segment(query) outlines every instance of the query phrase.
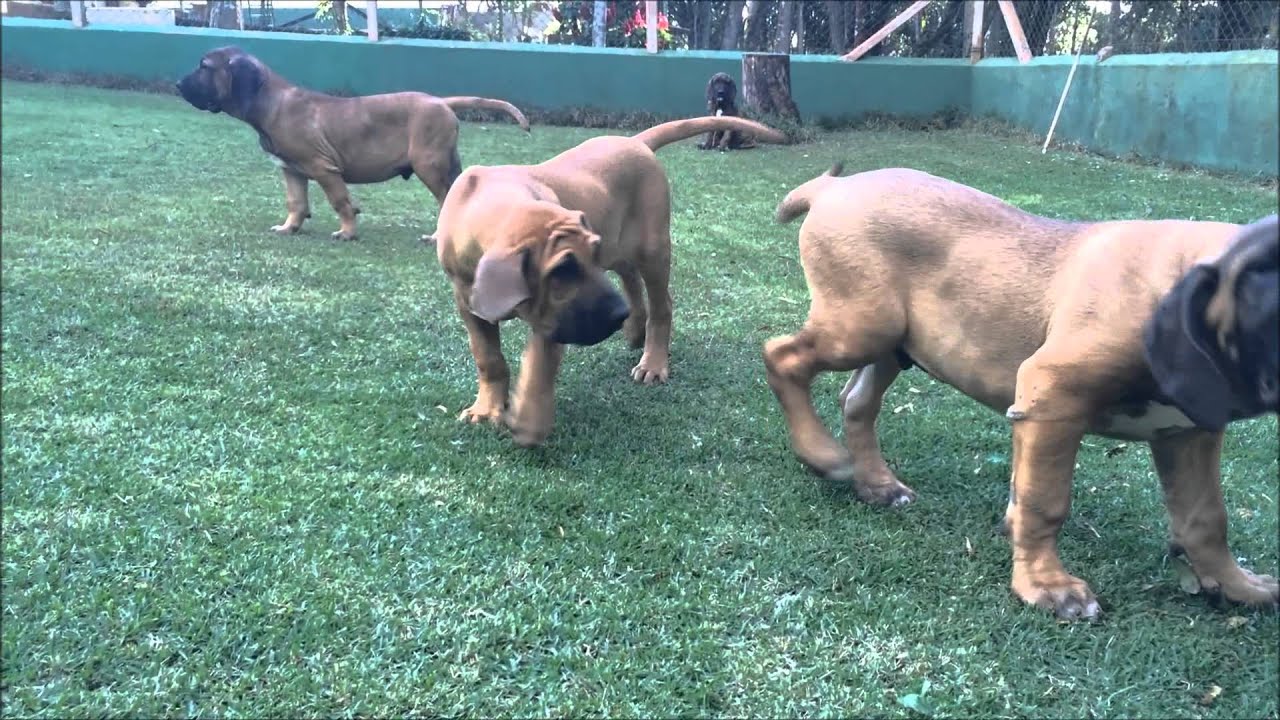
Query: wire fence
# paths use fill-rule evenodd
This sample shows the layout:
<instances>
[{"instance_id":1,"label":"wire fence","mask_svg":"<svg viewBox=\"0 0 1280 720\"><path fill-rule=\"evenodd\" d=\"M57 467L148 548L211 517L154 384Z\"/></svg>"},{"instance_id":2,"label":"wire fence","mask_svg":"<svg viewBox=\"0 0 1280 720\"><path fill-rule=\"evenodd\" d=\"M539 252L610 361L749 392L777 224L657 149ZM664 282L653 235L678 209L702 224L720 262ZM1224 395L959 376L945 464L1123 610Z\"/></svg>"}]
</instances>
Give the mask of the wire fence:
<instances>
[{"instance_id":1,"label":"wire fence","mask_svg":"<svg viewBox=\"0 0 1280 720\"><path fill-rule=\"evenodd\" d=\"M1106 46L1114 54L1174 53L1277 48L1280 31L1280 3L1275 0L1016 0L1012 3L1031 55L1095 52ZM660 51L709 49L782 52L794 54L844 54L913 6L912 0L659 0L658 5L658 41ZM647 40L643 0L549 0L385 1L377 3L379 36L517 43L538 43L643 48ZM1014 56L1016 44L996 0L982 2L982 17L976 18L969 0L933 0L863 55L920 58L968 57L974 22L981 22L979 34L983 57ZM251 0L213 2L102 2L97 5L173 7L179 24L321 34L364 33L367 29L366 3L358 1L282 2ZM58 14L68 2L42 2L43 12ZM601 9L604 22L595 22Z\"/></svg>"}]
</instances>

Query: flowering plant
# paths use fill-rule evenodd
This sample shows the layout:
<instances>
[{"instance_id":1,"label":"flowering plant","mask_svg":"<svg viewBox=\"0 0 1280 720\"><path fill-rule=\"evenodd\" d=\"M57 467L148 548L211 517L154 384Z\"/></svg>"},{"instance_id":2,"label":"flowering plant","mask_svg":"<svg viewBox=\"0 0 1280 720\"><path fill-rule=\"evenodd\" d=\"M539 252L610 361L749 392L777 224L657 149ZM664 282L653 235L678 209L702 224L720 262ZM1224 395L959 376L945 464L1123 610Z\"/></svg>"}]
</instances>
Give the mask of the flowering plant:
<instances>
[{"instance_id":1,"label":"flowering plant","mask_svg":"<svg viewBox=\"0 0 1280 720\"><path fill-rule=\"evenodd\" d=\"M642 3L635 0L614 0L606 4L606 46L611 47L644 47L646 40L646 19ZM587 0L568 0L560 2L552 12L556 25L549 29L547 36L550 42L567 44L590 45L594 3ZM676 38L672 23L664 13L657 13L659 48L670 48Z\"/></svg>"}]
</instances>

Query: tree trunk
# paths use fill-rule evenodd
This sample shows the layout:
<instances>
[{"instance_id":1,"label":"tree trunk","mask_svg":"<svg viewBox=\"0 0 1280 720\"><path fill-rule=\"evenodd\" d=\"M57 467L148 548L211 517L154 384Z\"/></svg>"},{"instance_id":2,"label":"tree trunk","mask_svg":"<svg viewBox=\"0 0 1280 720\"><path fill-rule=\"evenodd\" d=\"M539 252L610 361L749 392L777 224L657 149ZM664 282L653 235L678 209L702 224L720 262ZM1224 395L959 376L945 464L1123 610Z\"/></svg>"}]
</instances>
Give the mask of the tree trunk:
<instances>
[{"instance_id":1,"label":"tree trunk","mask_svg":"<svg viewBox=\"0 0 1280 720\"><path fill-rule=\"evenodd\" d=\"M798 54L803 54L807 53L807 35L806 0L795 0L794 4L795 12L795 29L797 48Z\"/></svg>"},{"instance_id":2,"label":"tree trunk","mask_svg":"<svg viewBox=\"0 0 1280 720\"><path fill-rule=\"evenodd\" d=\"M332 10L338 31L342 34L347 34L349 30L348 18L347 13L346 0L333 0L332 5Z\"/></svg>"},{"instance_id":3,"label":"tree trunk","mask_svg":"<svg viewBox=\"0 0 1280 720\"><path fill-rule=\"evenodd\" d=\"M712 3L703 1L695 3L695 11L694 18L695 30L692 45L693 49L711 49L712 15Z\"/></svg>"},{"instance_id":4,"label":"tree trunk","mask_svg":"<svg viewBox=\"0 0 1280 720\"><path fill-rule=\"evenodd\" d=\"M864 0L854 0L853 5L853 21L852 34L853 38L849 45L853 46L857 46L867 35L865 28L865 24L866 6Z\"/></svg>"},{"instance_id":5,"label":"tree trunk","mask_svg":"<svg viewBox=\"0 0 1280 720\"><path fill-rule=\"evenodd\" d=\"M1007 24L999 7L992 7L992 13L989 23L989 31L986 35L986 42L984 50L984 57L1008 57L1014 54L1012 39L1009 33ZM990 5L995 6L996 2L991 2Z\"/></svg>"},{"instance_id":6,"label":"tree trunk","mask_svg":"<svg viewBox=\"0 0 1280 720\"><path fill-rule=\"evenodd\" d=\"M1120 25L1122 9L1120 0L1111 0L1106 31L1106 40L1103 44L1110 45L1117 49L1120 49Z\"/></svg>"},{"instance_id":7,"label":"tree trunk","mask_svg":"<svg viewBox=\"0 0 1280 720\"><path fill-rule=\"evenodd\" d=\"M846 4L843 0L826 0L826 7L828 15L828 20L830 49L833 53L842 54L848 47Z\"/></svg>"},{"instance_id":8,"label":"tree trunk","mask_svg":"<svg viewBox=\"0 0 1280 720\"><path fill-rule=\"evenodd\" d=\"M743 21L742 16L745 0L729 0L721 48L723 50L738 50Z\"/></svg>"},{"instance_id":9,"label":"tree trunk","mask_svg":"<svg viewBox=\"0 0 1280 720\"><path fill-rule=\"evenodd\" d=\"M778 23L772 49L776 53L790 54L791 47L794 13L793 3L786 0L781 0L778 4Z\"/></svg>"},{"instance_id":10,"label":"tree trunk","mask_svg":"<svg viewBox=\"0 0 1280 720\"><path fill-rule=\"evenodd\" d=\"M965 5L962 0L952 0L945 10L937 26L919 40L912 50L912 57L927 57L930 51L943 39L954 39L956 28L956 24ZM964 33L965 43L968 43L969 33Z\"/></svg>"},{"instance_id":11,"label":"tree trunk","mask_svg":"<svg viewBox=\"0 0 1280 720\"><path fill-rule=\"evenodd\" d=\"M1033 55L1044 55L1047 47L1051 32L1056 24L1061 5L1060 0L1034 0L1030 2L1017 3L1019 7L1019 16L1022 20L1025 35Z\"/></svg>"},{"instance_id":12,"label":"tree trunk","mask_svg":"<svg viewBox=\"0 0 1280 720\"><path fill-rule=\"evenodd\" d=\"M606 44L606 30L607 4L606 0L595 0L593 4L592 23L592 45L595 47L604 47Z\"/></svg>"},{"instance_id":13,"label":"tree trunk","mask_svg":"<svg viewBox=\"0 0 1280 720\"><path fill-rule=\"evenodd\" d=\"M759 51L765 49L764 20L765 15L764 10L768 0L747 0L746 7L746 28L745 49L749 51Z\"/></svg>"},{"instance_id":14,"label":"tree trunk","mask_svg":"<svg viewBox=\"0 0 1280 720\"><path fill-rule=\"evenodd\" d=\"M745 53L742 58L742 79L744 108L761 117L779 117L800 123L798 110L791 96L790 83L790 57L785 54L757 53Z\"/></svg>"}]
</instances>

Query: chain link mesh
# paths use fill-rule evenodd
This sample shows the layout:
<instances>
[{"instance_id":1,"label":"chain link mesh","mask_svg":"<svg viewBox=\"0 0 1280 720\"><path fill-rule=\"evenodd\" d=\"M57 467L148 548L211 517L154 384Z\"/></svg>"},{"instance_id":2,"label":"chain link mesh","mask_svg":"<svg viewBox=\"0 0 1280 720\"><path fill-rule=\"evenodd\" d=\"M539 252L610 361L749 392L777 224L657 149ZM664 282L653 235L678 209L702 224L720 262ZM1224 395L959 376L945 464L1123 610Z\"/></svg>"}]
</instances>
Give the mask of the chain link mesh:
<instances>
[{"instance_id":1,"label":"chain link mesh","mask_svg":"<svg viewBox=\"0 0 1280 720\"><path fill-rule=\"evenodd\" d=\"M1280 0L1012 0L1032 56L1101 51L1116 54L1203 52L1277 48L1280 34ZM913 0L660 0L659 5L659 45L662 50L703 49L785 52L796 54L846 54L911 6ZM591 45L597 3L592 0L476 0L441 2L402 2L382 2L377 15L382 36L437 39ZM273 3L268 0L242 0L238 19L232 1L187 2L113 2L120 5L176 6L179 24L229 27L242 21L247 29L316 33L364 33L367 19L363 0ZM973 21L968 0L933 0L866 53L867 57L968 58ZM606 47L645 47L643 0L607 0L604 5ZM985 0L980 33L983 57L1011 57L1016 51L996 0ZM8 2L10 13L69 18L68 2L25 2Z\"/></svg>"}]
</instances>

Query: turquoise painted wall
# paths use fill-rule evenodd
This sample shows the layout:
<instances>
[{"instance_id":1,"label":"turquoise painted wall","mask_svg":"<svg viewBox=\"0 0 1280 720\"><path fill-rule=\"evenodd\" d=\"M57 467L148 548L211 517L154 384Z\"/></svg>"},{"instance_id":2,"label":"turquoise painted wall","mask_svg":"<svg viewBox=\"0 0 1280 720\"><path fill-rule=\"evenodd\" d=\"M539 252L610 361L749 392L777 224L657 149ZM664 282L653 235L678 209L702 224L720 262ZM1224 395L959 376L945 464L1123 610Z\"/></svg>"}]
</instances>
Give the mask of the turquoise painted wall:
<instances>
[{"instance_id":1,"label":"turquoise painted wall","mask_svg":"<svg viewBox=\"0 0 1280 720\"><path fill-rule=\"evenodd\" d=\"M1100 64L1092 56L1081 59L1055 132L1055 140L1078 142L1097 151L1115 155L1134 154L1216 170L1276 176L1280 171L1280 81L1276 50L1187 54L1117 55ZM969 110L974 116L994 116L1043 136L1047 131L1071 66L1071 57L1041 57L1024 66L1007 59L984 60L973 67Z\"/></svg>"},{"instance_id":2,"label":"turquoise painted wall","mask_svg":"<svg viewBox=\"0 0 1280 720\"><path fill-rule=\"evenodd\" d=\"M707 79L716 72L726 72L740 80L740 53L703 51L650 55L642 50L427 40L396 38L372 43L362 36L344 37L179 27L100 26L78 29L63 21L6 18L0 27L3 62L47 72L115 75L150 81L177 79L193 68L204 51L226 44L238 44L294 82L321 90L368 93L417 89L439 95L479 95L501 98L520 105L550 109L584 107L623 112L648 112L661 115L695 115L705 113L704 89ZM829 57L795 57L792 62L793 96L805 120L850 117L872 111L908 115L925 115L968 105L968 66L948 61L876 61L850 65ZM903 92L904 82L914 83L913 92Z\"/></svg>"},{"instance_id":3,"label":"turquoise painted wall","mask_svg":"<svg viewBox=\"0 0 1280 720\"><path fill-rule=\"evenodd\" d=\"M174 81L190 70L207 49L234 43L253 53L294 82L321 90L355 93L419 90L441 95L484 95L543 110L577 108L683 116L705 113L703 94L706 78L721 70L740 80L740 53L711 51L668 52L650 56L642 50L393 39L372 43L362 36L343 37L178 27L98 26L76 29L65 21L6 18L0 24L0 50L4 64L50 73L121 76L142 81ZM1116 56L1099 65L1090 57L1082 60L1055 136L1109 154L1130 153L1220 170L1276 176L1280 171L1277 64L1275 50L1204 54ZM989 59L972 66L964 60L867 59L847 64L831 56L792 56L793 96L805 120L852 120L869 113L919 118L948 110L998 118L1044 135L1072 61L1070 57L1043 57L1021 66L1015 60Z\"/></svg>"}]
</instances>

